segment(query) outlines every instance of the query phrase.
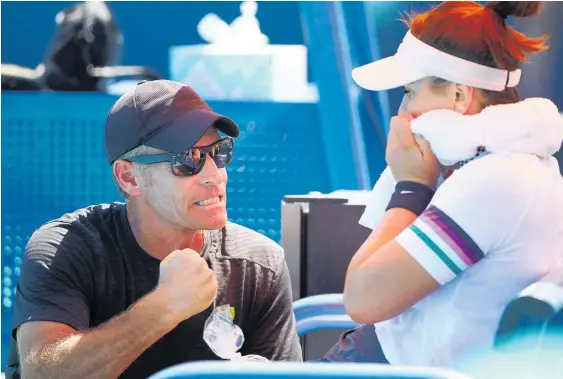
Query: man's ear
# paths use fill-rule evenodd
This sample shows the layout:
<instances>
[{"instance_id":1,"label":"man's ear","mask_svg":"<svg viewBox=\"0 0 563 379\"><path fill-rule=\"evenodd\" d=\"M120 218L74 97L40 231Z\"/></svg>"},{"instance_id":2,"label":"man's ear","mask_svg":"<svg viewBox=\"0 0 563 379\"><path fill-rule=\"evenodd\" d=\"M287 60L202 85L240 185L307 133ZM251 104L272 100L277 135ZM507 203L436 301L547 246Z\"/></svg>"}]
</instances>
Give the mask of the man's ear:
<instances>
[{"instance_id":1,"label":"man's ear","mask_svg":"<svg viewBox=\"0 0 563 379\"><path fill-rule=\"evenodd\" d=\"M464 85L456 84L455 90L454 110L461 114L473 113L470 111L475 99L475 88Z\"/></svg>"},{"instance_id":2,"label":"man's ear","mask_svg":"<svg viewBox=\"0 0 563 379\"><path fill-rule=\"evenodd\" d=\"M124 160L117 160L113 165L113 174L117 183L121 189L131 197L137 198L141 196L142 192L142 189L139 182L139 178L136 175L132 163Z\"/></svg>"}]
</instances>

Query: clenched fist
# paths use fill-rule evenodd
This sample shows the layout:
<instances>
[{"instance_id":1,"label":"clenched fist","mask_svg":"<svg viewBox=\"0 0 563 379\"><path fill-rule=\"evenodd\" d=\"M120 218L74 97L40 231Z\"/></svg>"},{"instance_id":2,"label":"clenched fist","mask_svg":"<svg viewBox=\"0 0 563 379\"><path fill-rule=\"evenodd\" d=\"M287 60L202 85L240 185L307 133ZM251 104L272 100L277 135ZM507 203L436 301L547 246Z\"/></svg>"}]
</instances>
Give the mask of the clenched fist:
<instances>
[{"instance_id":1,"label":"clenched fist","mask_svg":"<svg viewBox=\"0 0 563 379\"><path fill-rule=\"evenodd\" d=\"M218 285L213 272L208 266L207 262L195 251L191 249L185 249L181 250L176 250L169 254L160 264L160 274L159 281L156 291L166 302L168 311L172 312L174 317L180 322L193 316L207 309L213 302L217 295Z\"/></svg>"},{"instance_id":2,"label":"clenched fist","mask_svg":"<svg viewBox=\"0 0 563 379\"><path fill-rule=\"evenodd\" d=\"M432 151L429 144L424 138L412 134L410 123L413 117L409 115L394 116L391 120L390 129L387 143L386 154L386 160L396 181L411 181L421 183L432 189L435 188L440 172L440 168L438 160Z\"/></svg>"}]
</instances>

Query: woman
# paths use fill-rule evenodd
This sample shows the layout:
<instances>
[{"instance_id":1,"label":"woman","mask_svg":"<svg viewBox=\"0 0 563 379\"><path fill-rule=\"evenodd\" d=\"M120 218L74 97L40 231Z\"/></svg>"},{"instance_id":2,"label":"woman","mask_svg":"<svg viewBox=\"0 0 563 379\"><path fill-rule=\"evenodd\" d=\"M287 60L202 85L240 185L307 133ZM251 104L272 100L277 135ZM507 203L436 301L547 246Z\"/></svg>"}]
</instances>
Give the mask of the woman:
<instances>
[{"instance_id":1,"label":"woman","mask_svg":"<svg viewBox=\"0 0 563 379\"><path fill-rule=\"evenodd\" d=\"M504 23L508 16L528 17L539 13L540 2L489 2L485 6L472 2L446 2L410 20L410 28L394 56L354 69L352 78L363 88L376 91L405 86L405 93L399 114L391 120L386 157L389 166L374 189L373 200L360 221L374 230L352 259L347 272L344 294L346 308L351 317L360 323L373 323L386 359L392 364L456 367L465 354L491 347L501 313L510 300L561 262L563 249L563 183L556 160L550 156L560 148L563 138L563 122L555 105L546 99L521 99L516 87L520 79L520 66L529 54L545 50L546 37L529 38Z\"/></svg>"}]
</instances>

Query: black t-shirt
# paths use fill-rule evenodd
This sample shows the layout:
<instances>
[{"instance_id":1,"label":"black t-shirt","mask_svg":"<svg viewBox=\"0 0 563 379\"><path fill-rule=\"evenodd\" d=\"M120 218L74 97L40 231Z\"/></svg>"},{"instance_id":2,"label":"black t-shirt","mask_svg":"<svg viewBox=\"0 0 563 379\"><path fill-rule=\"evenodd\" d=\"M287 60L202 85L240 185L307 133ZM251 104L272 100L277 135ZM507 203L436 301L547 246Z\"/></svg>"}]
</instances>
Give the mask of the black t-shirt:
<instances>
[{"instance_id":1,"label":"black t-shirt","mask_svg":"<svg viewBox=\"0 0 563 379\"><path fill-rule=\"evenodd\" d=\"M52 321L66 324L79 331L95 327L120 314L155 287L158 283L160 262L140 248L130 229L124 203L112 203L85 208L45 224L33 234L26 248L15 300L13 334L20 325L29 321ZM272 360L302 361L301 349L295 328L290 279L282 248L265 236L233 223L228 223L223 229L206 232L203 255L216 276L219 286L217 305L230 304L235 310L235 323L244 331L245 341L240 354L257 354ZM166 367L187 361L220 359L208 348L202 337L204 322L211 312L211 308L183 322L144 352L123 374L120 378L145 378Z\"/></svg>"}]
</instances>

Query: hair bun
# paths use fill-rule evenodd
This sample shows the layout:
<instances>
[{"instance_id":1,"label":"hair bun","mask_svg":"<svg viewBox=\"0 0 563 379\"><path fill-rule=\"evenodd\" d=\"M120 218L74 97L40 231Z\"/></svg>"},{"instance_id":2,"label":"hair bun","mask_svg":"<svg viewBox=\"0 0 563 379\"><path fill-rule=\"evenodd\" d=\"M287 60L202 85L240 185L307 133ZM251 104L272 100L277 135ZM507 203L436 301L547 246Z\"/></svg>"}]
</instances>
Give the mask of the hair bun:
<instances>
[{"instance_id":1,"label":"hair bun","mask_svg":"<svg viewBox=\"0 0 563 379\"><path fill-rule=\"evenodd\" d=\"M517 17L531 17L536 15L541 11L542 2L538 1L490 1L486 3L485 7L490 9L497 13L500 17L504 19L510 16Z\"/></svg>"}]
</instances>

